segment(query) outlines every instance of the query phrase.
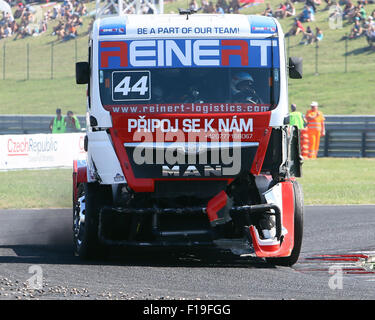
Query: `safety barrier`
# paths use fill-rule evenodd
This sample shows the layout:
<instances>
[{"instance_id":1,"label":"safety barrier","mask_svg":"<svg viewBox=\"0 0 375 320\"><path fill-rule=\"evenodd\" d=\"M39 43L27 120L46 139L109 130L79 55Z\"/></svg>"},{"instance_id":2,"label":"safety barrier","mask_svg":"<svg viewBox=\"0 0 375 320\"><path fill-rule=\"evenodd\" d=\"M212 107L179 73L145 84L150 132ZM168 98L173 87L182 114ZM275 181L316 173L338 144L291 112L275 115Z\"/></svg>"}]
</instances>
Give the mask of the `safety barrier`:
<instances>
[{"instance_id":1,"label":"safety barrier","mask_svg":"<svg viewBox=\"0 0 375 320\"><path fill-rule=\"evenodd\" d=\"M301 130L300 138L301 154L303 158L307 158L308 157L309 149L309 141L307 131L307 129L306 128Z\"/></svg>"},{"instance_id":2,"label":"safety barrier","mask_svg":"<svg viewBox=\"0 0 375 320\"><path fill-rule=\"evenodd\" d=\"M0 134L25 134L46 133L50 133L49 125L51 121L54 117L54 115L0 115ZM85 116L77 116L80 122L81 128L86 128L86 121Z\"/></svg>"},{"instance_id":3,"label":"safety barrier","mask_svg":"<svg viewBox=\"0 0 375 320\"><path fill-rule=\"evenodd\" d=\"M321 157L375 157L375 116L338 116L326 116L326 135L321 138L318 156Z\"/></svg>"},{"instance_id":4,"label":"safety barrier","mask_svg":"<svg viewBox=\"0 0 375 320\"><path fill-rule=\"evenodd\" d=\"M32 134L22 135L18 134L8 135L0 135L0 150L2 150L0 154L0 170L29 169L64 167L72 167L74 159L83 160L87 157L84 148L84 139L85 133L77 133L51 134Z\"/></svg>"},{"instance_id":5,"label":"safety barrier","mask_svg":"<svg viewBox=\"0 0 375 320\"><path fill-rule=\"evenodd\" d=\"M321 138L318 156L321 157L375 157L375 116L358 116L352 115L348 116L338 115L326 115L326 136ZM49 133L49 124L54 115L0 115L0 134L19 134L42 133ZM306 132L302 130L301 139L301 146L302 156L306 155L308 146ZM86 120L84 116L78 116L82 128L86 128Z\"/></svg>"}]
</instances>

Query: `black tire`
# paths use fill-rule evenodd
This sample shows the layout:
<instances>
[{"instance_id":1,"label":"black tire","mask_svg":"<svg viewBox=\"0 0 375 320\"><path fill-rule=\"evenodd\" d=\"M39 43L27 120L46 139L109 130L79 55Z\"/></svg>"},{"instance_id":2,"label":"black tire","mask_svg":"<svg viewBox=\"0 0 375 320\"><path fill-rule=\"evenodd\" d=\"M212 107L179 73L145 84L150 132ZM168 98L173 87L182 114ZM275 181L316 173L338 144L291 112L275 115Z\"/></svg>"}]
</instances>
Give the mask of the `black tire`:
<instances>
[{"instance_id":1,"label":"black tire","mask_svg":"<svg viewBox=\"0 0 375 320\"><path fill-rule=\"evenodd\" d=\"M289 257L273 258L267 258L266 261L271 264L275 265L286 266L291 266L295 264L298 260L300 253L302 244L303 232L303 224L304 204L303 193L301 185L296 181L292 181L293 184L294 196L294 246L291 254Z\"/></svg>"},{"instance_id":2,"label":"black tire","mask_svg":"<svg viewBox=\"0 0 375 320\"><path fill-rule=\"evenodd\" d=\"M78 186L77 199L73 206L73 241L74 251L76 255L85 260L98 259L103 259L107 256L108 248L100 242L98 235L99 215L100 209L104 204L108 204L109 198L111 196L110 189L106 186L101 186L96 183L85 183ZM80 197L84 197L85 208L84 215L84 222L79 224L78 222L79 218L80 202L78 201Z\"/></svg>"}]
</instances>

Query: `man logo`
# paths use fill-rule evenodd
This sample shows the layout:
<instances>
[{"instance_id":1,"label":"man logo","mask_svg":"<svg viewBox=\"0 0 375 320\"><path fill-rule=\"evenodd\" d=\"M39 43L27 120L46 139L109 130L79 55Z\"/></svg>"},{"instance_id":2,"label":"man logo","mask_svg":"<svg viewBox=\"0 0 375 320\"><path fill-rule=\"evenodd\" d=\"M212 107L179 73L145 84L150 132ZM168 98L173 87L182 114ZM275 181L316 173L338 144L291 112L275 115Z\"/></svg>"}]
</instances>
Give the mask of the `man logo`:
<instances>
[{"instance_id":1,"label":"man logo","mask_svg":"<svg viewBox=\"0 0 375 320\"><path fill-rule=\"evenodd\" d=\"M162 176L165 177L169 177L174 176L178 177L182 176L184 177L193 176L203 176L207 177L212 176L222 176L222 166L218 165L215 166L205 165L203 169L203 174L201 173L195 165L189 165L186 169L180 168L182 167L178 165L174 165L173 167L166 166L168 165L163 165L162 168Z\"/></svg>"}]
</instances>

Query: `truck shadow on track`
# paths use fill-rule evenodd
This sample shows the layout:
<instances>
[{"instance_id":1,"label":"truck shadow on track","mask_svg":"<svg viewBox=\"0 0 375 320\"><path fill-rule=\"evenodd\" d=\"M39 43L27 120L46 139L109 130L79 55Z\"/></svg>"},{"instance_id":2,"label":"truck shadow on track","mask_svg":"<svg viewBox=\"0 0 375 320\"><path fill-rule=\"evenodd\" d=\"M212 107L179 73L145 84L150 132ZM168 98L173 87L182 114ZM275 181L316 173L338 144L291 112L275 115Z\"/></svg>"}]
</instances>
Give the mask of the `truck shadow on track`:
<instances>
[{"instance_id":1,"label":"truck shadow on track","mask_svg":"<svg viewBox=\"0 0 375 320\"><path fill-rule=\"evenodd\" d=\"M35 245L27 244L29 245L4 245L0 246L0 263L13 264L49 264L64 265L68 264L81 265L100 265L123 266L160 267L178 267L201 268L258 268L267 269L275 267L267 263L262 259L251 257L239 257L229 252L211 248L207 249L173 250L164 248L160 249L136 249L112 248L109 257L103 260L84 261L74 255L70 246Z\"/></svg>"}]
</instances>

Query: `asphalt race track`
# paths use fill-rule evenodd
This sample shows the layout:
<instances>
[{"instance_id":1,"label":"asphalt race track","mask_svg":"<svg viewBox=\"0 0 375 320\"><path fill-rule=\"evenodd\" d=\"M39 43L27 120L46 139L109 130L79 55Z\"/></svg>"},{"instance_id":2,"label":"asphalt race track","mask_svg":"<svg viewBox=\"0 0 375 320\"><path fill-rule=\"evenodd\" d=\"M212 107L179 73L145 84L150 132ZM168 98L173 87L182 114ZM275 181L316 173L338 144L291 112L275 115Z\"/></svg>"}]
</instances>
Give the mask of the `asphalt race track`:
<instances>
[{"instance_id":1,"label":"asphalt race track","mask_svg":"<svg viewBox=\"0 0 375 320\"><path fill-rule=\"evenodd\" d=\"M215 250L179 253L166 251L144 250L130 253L120 249L114 249L110 260L102 262L83 262L73 255L71 249L71 209L25 210L0 210L0 299L262 299L375 299L375 274L364 262L368 256L375 256L375 206L306 206L305 211L305 226L303 247L299 262L293 268L268 266L262 259L240 258ZM30 290L31 277L40 276L43 285L40 289Z\"/></svg>"}]
</instances>

